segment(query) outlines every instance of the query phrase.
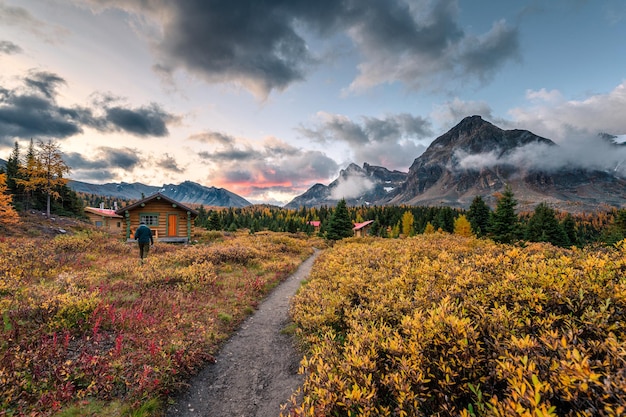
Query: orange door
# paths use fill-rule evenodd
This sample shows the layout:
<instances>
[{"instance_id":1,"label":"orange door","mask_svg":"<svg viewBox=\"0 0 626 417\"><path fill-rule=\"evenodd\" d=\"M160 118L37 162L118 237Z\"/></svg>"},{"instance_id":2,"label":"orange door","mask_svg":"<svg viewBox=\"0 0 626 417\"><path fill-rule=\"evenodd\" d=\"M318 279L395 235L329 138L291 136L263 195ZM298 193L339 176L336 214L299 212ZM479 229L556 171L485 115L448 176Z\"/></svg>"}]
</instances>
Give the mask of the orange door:
<instances>
[{"instance_id":1,"label":"orange door","mask_svg":"<svg viewBox=\"0 0 626 417\"><path fill-rule=\"evenodd\" d=\"M168 228L167 232L168 236L177 236L177 215L175 214L168 214Z\"/></svg>"}]
</instances>

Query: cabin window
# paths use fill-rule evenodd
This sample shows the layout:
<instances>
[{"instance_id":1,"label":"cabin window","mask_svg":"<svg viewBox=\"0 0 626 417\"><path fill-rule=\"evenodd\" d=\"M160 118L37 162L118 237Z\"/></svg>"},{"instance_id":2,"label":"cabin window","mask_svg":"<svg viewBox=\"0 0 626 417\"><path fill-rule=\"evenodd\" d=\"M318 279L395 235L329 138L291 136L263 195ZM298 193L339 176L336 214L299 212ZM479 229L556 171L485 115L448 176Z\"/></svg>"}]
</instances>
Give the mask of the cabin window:
<instances>
[{"instance_id":1,"label":"cabin window","mask_svg":"<svg viewBox=\"0 0 626 417\"><path fill-rule=\"evenodd\" d=\"M158 226L158 215L156 214L141 214L140 217L140 221L144 221L145 222L147 226Z\"/></svg>"},{"instance_id":2,"label":"cabin window","mask_svg":"<svg viewBox=\"0 0 626 417\"><path fill-rule=\"evenodd\" d=\"M103 226L103 222L101 221L96 221L95 224L96 227L101 227Z\"/></svg>"},{"instance_id":3,"label":"cabin window","mask_svg":"<svg viewBox=\"0 0 626 417\"><path fill-rule=\"evenodd\" d=\"M117 228L121 228L121 222L117 222Z\"/></svg>"}]
</instances>

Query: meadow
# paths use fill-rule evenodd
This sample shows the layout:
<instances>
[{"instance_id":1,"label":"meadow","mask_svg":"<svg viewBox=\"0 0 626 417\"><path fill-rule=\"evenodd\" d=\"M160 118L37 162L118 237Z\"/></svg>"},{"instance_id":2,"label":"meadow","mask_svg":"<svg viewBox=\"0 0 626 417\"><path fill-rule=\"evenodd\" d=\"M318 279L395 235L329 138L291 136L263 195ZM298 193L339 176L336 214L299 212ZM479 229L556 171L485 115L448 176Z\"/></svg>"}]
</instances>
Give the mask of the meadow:
<instances>
[{"instance_id":1,"label":"meadow","mask_svg":"<svg viewBox=\"0 0 626 417\"><path fill-rule=\"evenodd\" d=\"M189 376L214 359L220 345L255 308L258 302L312 253L312 238L278 233L238 233L204 232L195 237L200 243L189 245L156 244L143 264L139 263L136 246L89 228L76 233L47 237L0 237L0 379L0 416L139 416L158 415L171 395L184 388Z\"/></svg>"},{"instance_id":2,"label":"meadow","mask_svg":"<svg viewBox=\"0 0 626 417\"><path fill-rule=\"evenodd\" d=\"M541 243L512 246L437 232L406 239L345 239L326 251L317 260L309 280L293 300L291 312L306 356L300 370L306 377L301 391L294 395L285 415L299 416L618 416L626 414L626 240L612 247L564 249Z\"/></svg>"}]
</instances>

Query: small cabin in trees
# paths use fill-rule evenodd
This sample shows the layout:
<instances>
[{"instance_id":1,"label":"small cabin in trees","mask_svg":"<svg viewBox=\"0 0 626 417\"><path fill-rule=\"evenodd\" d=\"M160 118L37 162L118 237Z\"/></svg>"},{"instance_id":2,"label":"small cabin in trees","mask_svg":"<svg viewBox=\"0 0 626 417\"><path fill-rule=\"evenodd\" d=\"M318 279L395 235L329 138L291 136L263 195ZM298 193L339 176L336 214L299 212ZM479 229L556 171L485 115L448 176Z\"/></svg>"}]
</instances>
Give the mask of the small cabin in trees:
<instances>
[{"instance_id":1,"label":"small cabin in trees","mask_svg":"<svg viewBox=\"0 0 626 417\"><path fill-rule=\"evenodd\" d=\"M321 226L321 222L319 221L315 221L314 220L306 222L314 228L314 233L319 233Z\"/></svg>"},{"instance_id":2,"label":"small cabin in trees","mask_svg":"<svg viewBox=\"0 0 626 417\"><path fill-rule=\"evenodd\" d=\"M160 193L156 193L135 203L117 210L116 214L123 216L125 228L125 236L127 240L134 240L134 233L141 221L144 221L148 227L152 230L155 240L163 242L189 242L194 231L194 221L198 214L196 210L190 208Z\"/></svg>"},{"instance_id":3,"label":"small cabin in trees","mask_svg":"<svg viewBox=\"0 0 626 417\"><path fill-rule=\"evenodd\" d=\"M91 223L97 227L111 233L121 233L123 230L123 217L116 213L115 209L105 209L102 204L99 208L91 207L85 207L84 210Z\"/></svg>"},{"instance_id":4,"label":"small cabin in trees","mask_svg":"<svg viewBox=\"0 0 626 417\"><path fill-rule=\"evenodd\" d=\"M368 235L369 230L374 222L373 220L369 220L361 223L354 223L353 232L355 237L364 237Z\"/></svg>"}]
</instances>

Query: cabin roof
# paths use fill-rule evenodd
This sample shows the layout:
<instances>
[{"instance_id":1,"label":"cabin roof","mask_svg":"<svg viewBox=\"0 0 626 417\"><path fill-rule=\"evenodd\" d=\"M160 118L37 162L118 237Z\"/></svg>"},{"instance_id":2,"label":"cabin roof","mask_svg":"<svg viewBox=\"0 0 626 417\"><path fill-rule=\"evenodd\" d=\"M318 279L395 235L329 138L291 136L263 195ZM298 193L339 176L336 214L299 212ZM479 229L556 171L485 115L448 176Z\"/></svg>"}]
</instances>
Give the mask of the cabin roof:
<instances>
[{"instance_id":1,"label":"cabin roof","mask_svg":"<svg viewBox=\"0 0 626 417\"><path fill-rule=\"evenodd\" d=\"M87 212L103 216L103 217L118 218L122 218L122 216L116 213L116 211L112 209L105 209L90 207L86 207L83 209Z\"/></svg>"},{"instance_id":2,"label":"cabin roof","mask_svg":"<svg viewBox=\"0 0 626 417\"><path fill-rule=\"evenodd\" d=\"M118 209L115 213L121 216L125 211L132 210L142 207L142 204L146 204L154 200L160 199L175 205L179 208L183 210L191 212L192 216L197 216L198 212L191 208L186 206L181 203L166 196L158 192L156 193L128 206Z\"/></svg>"},{"instance_id":3,"label":"cabin roof","mask_svg":"<svg viewBox=\"0 0 626 417\"><path fill-rule=\"evenodd\" d=\"M354 223L353 231L356 231L361 229L365 227L374 222L373 220L369 220L364 222L358 223Z\"/></svg>"}]
</instances>

